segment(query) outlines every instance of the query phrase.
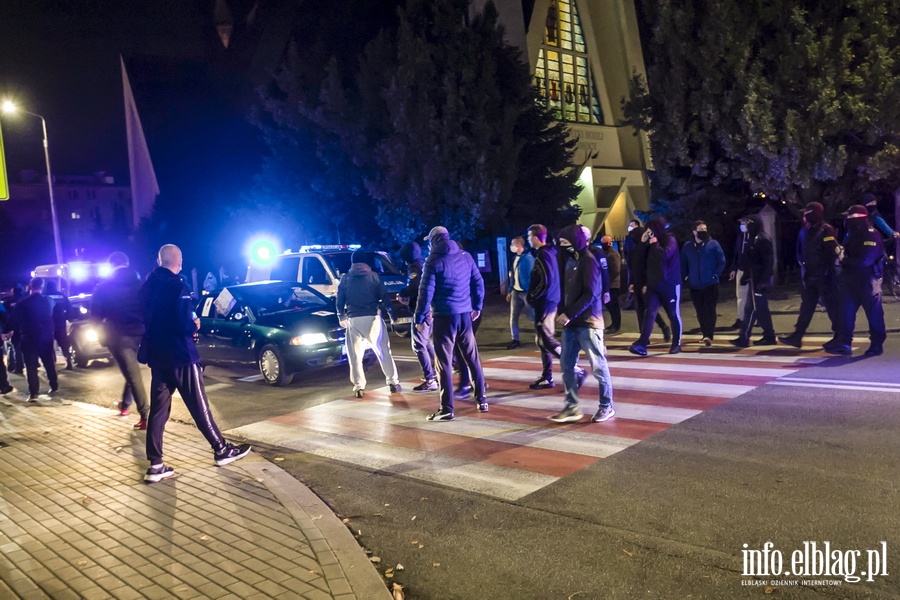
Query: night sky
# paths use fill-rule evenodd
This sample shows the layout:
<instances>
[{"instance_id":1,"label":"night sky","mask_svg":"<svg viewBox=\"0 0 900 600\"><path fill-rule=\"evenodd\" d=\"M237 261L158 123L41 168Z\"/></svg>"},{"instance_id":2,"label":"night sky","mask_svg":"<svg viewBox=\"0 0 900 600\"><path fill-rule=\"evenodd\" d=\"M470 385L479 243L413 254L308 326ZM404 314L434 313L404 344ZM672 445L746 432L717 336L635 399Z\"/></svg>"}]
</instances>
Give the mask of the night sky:
<instances>
[{"instance_id":1,"label":"night sky","mask_svg":"<svg viewBox=\"0 0 900 600\"><path fill-rule=\"evenodd\" d=\"M54 174L88 174L102 170L112 173L119 182L126 183L128 174L119 57L159 57L173 61L206 61L218 44L209 2L204 0L154 0L150 1L94 0L62 1L32 0L3 0L0 4L0 98L12 98L25 109L43 115L47 121ZM10 178L15 183L21 168L43 169L39 120L24 116L4 116L3 121ZM143 75L129 73L136 88Z\"/></svg>"}]
</instances>

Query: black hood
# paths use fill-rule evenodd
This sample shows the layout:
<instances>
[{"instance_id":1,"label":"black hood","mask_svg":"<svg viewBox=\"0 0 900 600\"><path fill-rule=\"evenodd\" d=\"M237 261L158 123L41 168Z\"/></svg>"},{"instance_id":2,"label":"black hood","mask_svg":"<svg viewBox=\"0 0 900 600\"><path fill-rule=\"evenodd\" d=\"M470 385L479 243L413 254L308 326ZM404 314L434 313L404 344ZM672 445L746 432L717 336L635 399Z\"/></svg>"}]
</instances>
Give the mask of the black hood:
<instances>
[{"instance_id":1,"label":"black hood","mask_svg":"<svg viewBox=\"0 0 900 600\"><path fill-rule=\"evenodd\" d=\"M159 267L155 268L147 277L147 283L151 290L156 291L171 287L180 290L183 283L181 277L165 267Z\"/></svg>"},{"instance_id":2,"label":"black hood","mask_svg":"<svg viewBox=\"0 0 900 600\"><path fill-rule=\"evenodd\" d=\"M581 252L587 247L587 238L580 225L571 225L564 228L558 235L558 239L565 239L569 241L576 251Z\"/></svg>"},{"instance_id":3,"label":"black hood","mask_svg":"<svg viewBox=\"0 0 900 600\"><path fill-rule=\"evenodd\" d=\"M422 254L421 247L415 242L410 242L403 245L400 250L399 253L400 258L410 264L422 260Z\"/></svg>"},{"instance_id":4,"label":"black hood","mask_svg":"<svg viewBox=\"0 0 900 600\"><path fill-rule=\"evenodd\" d=\"M747 225L747 231L750 236L753 237L759 234L762 230L762 224L758 217L747 217L744 221Z\"/></svg>"}]
</instances>

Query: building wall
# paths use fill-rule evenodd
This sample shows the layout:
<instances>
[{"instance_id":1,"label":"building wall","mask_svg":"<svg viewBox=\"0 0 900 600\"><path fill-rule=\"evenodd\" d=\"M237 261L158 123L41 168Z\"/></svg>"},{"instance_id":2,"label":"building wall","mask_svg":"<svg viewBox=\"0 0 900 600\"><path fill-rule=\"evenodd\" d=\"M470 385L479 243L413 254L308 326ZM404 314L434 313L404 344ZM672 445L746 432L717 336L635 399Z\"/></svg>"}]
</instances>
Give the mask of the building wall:
<instances>
[{"instance_id":1,"label":"building wall","mask_svg":"<svg viewBox=\"0 0 900 600\"><path fill-rule=\"evenodd\" d=\"M652 167L647 136L623 124L622 100L627 97L632 73L646 75L633 0L572 0L580 18L594 83L603 115L602 124L568 123L571 134L577 141L577 150L573 167L582 170L581 179L585 189L576 201L582 212L581 222L597 233L601 230L615 237L623 237L634 210L649 209L649 183L645 172ZM522 0L495 0L502 21L507 29L507 38L512 44L521 39L520 22L525 24L523 54L534 71L545 35L549 0L535 0L531 14L525 14ZM589 177L583 170L590 169Z\"/></svg>"}]
</instances>

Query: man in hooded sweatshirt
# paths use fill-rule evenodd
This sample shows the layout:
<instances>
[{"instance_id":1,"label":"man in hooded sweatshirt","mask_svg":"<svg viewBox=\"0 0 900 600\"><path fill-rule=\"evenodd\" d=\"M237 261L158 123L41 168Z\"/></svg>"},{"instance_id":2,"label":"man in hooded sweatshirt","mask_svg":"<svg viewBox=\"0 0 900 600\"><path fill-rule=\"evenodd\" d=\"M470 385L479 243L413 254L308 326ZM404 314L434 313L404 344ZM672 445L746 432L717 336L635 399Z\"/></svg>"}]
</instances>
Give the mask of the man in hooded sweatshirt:
<instances>
[{"instance_id":1,"label":"man in hooded sweatshirt","mask_svg":"<svg viewBox=\"0 0 900 600\"><path fill-rule=\"evenodd\" d=\"M351 267L347 273L343 275L337 289L337 311L342 327L346 328L346 341L350 371L350 378L355 396L362 399L367 383L363 366L364 353L367 347L371 347L380 365L392 393L401 392L397 369L391 352L388 332L380 315L381 311L390 313L390 297L383 282L366 262L366 253L358 249L351 254Z\"/></svg>"},{"instance_id":2,"label":"man in hooded sweatshirt","mask_svg":"<svg viewBox=\"0 0 900 600\"><path fill-rule=\"evenodd\" d=\"M838 291L835 265L840 253L840 247L836 239L836 231L832 226L824 221L824 206L818 202L810 202L803 211L803 227L798 236L796 247L796 257L801 269L802 288L799 312L793 333L787 336L779 336L777 341L800 349L802 340L820 301L824 306L832 325L832 331L836 333L838 321L837 316Z\"/></svg>"},{"instance_id":3,"label":"man in hooded sweatshirt","mask_svg":"<svg viewBox=\"0 0 900 600\"><path fill-rule=\"evenodd\" d=\"M752 329L758 323L762 329L763 337L754 341L753 345L773 345L777 343L771 314L768 304L768 293L772 283L774 271L774 246L770 237L763 231L762 224L758 217L751 216L741 219L741 232L746 234L746 243L739 259L738 267L743 274L739 282L742 285L747 285L747 299L744 305L744 313L741 317L741 327L739 337L730 341L733 345L743 348L749 347Z\"/></svg>"},{"instance_id":4,"label":"man in hooded sweatshirt","mask_svg":"<svg viewBox=\"0 0 900 600\"><path fill-rule=\"evenodd\" d=\"M839 280L838 329L834 339L824 344L825 351L831 354L850 355L857 312L862 307L868 320L870 345L865 352L865 356L880 356L883 352L883 344L886 338L886 330L881 293L885 252L881 235L868 220L868 212L865 206L853 204L845 214L845 232L843 243L843 255Z\"/></svg>"},{"instance_id":5,"label":"man in hooded sweatshirt","mask_svg":"<svg viewBox=\"0 0 900 600\"><path fill-rule=\"evenodd\" d=\"M205 391L202 368L194 337L200 326L200 321L193 309L193 301L190 291L179 275L182 268L182 252L176 245L166 244L159 249L158 267L149 274L140 291L141 302L146 330L138 354L138 360L149 365L151 372L151 397L149 418L147 423L146 452L151 465L143 478L146 483L155 483L174 475L174 469L164 464L162 439L171 408L171 397L175 390L179 392L197 427L212 447L216 466L224 466L247 455L250 450L249 444L233 445L224 439L213 417Z\"/></svg>"},{"instance_id":6,"label":"man in hooded sweatshirt","mask_svg":"<svg viewBox=\"0 0 900 600\"><path fill-rule=\"evenodd\" d=\"M647 349L654 322L661 308L665 311L670 321L672 341L669 354L681 353L682 322L680 313L681 271L680 255L678 245L674 236L668 232L666 220L661 216L655 216L648 221L647 229L642 235L642 242L649 244L646 257L646 277L643 288L644 297L647 303L639 339L628 348L631 353L641 356L647 356Z\"/></svg>"},{"instance_id":7,"label":"man in hooded sweatshirt","mask_svg":"<svg viewBox=\"0 0 900 600\"><path fill-rule=\"evenodd\" d=\"M455 241L451 240L447 228L436 225L425 239L429 241L430 252L423 269L414 320L418 329L424 332L428 320L432 320L434 343L438 365L438 377L441 399L441 408L426 418L431 421L449 421L454 419L454 394L452 376L452 364L454 347L458 345L460 354L473 378L476 406L479 412L488 412L488 405L485 395L485 381L473 330L472 322L480 316L484 298L484 284L483 279L471 255L463 251Z\"/></svg>"},{"instance_id":8,"label":"man in hooded sweatshirt","mask_svg":"<svg viewBox=\"0 0 900 600\"><path fill-rule=\"evenodd\" d=\"M423 371L423 382L411 389L416 392L431 392L439 390L436 378L435 365L435 351L431 339L431 321L425 321L426 326L421 332L414 323L410 323L412 348ZM410 311L414 313L417 304L419 287L423 265L421 247L415 242L408 242L400 249L400 256L407 264L407 284L398 294L398 300L409 306Z\"/></svg>"},{"instance_id":9,"label":"man in hooded sweatshirt","mask_svg":"<svg viewBox=\"0 0 900 600\"><path fill-rule=\"evenodd\" d=\"M588 248L588 239L580 226L572 225L563 229L558 236L560 253L566 255L562 289L562 300L557 318L557 324L563 327L562 346L560 362L565 386L565 404L562 410L548 419L557 423L576 422L583 418L577 393L580 386L576 372L579 351L584 351L591 366L591 370L599 384L599 409L592 418L592 422L603 422L614 417L612 380L605 354L603 335L604 331L602 289L600 270L595 257Z\"/></svg>"},{"instance_id":10,"label":"man in hooded sweatshirt","mask_svg":"<svg viewBox=\"0 0 900 600\"><path fill-rule=\"evenodd\" d=\"M106 337L105 344L109 349L125 380L125 384L119 408L121 416L128 417L130 405L135 401L141 419L133 426L139 430L146 430L149 413L149 399L143 383L141 371L137 359L137 352L145 330L140 297L142 282L139 273L129 266L128 255L118 251L111 254L108 261L113 270L109 278L97 285L92 295L91 308L92 316L103 324Z\"/></svg>"}]
</instances>

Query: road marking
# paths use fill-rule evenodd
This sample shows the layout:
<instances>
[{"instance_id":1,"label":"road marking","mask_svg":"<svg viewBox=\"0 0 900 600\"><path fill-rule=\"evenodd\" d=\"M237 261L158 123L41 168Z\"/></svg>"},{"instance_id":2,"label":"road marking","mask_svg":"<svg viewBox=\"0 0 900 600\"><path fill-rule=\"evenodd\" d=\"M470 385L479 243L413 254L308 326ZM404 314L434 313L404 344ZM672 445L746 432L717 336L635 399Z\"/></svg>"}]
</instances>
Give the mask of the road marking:
<instances>
[{"instance_id":1,"label":"road marking","mask_svg":"<svg viewBox=\"0 0 900 600\"><path fill-rule=\"evenodd\" d=\"M895 393L900 393L900 384L896 384L879 382L863 382L844 380L822 379L794 378L784 378L786 379L767 382L770 385L776 385L792 387L808 387L820 389L850 390Z\"/></svg>"},{"instance_id":2,"label":"road marking","mask_svg":"<svg viewBox=\"0 0 900 600\"><path fill-rule=\"evenodd\" d=\"M242 378L239 378L238 381L245 382L252 382L261 381L265 378L260 374L255 374L257 375L254 375Z\"/></svg>"},{"instance_id":3,"label":"road marking","mask_svg":"<svg viewBox=\"0 0 900 600\"><path fill-rule=\"evenodd\" d=\"M535 380L540 360L536 352L504 356L484 362L490 410L486 415L476 412L470 400L456 402L456 419L449 423L425 421L425 416L439 407L438 394L390 393L385 385L368 389L363 399L344 398L234 429L228 435L306 452L368 468L380 470L508 500L516 500L577 471L628 448L674 424L680 423L730 399L826 359L815 355L768 355L765 349L715 354L687 351L679 355L662 354L638 359L626 352L627 359L609 356L617 417L602 424L590 424L589 417L597 407L598 382L590 376L581 392L581 407L586 415L580 422L558 425L546 420L563 405L563 387L532 392L525 384ZM820 385L819 381L793 377L787 381L808 385Z\"/></svg>"},{"instance_id":4,"label":"road marking","mask_svg":"<svg viewBox=\"0 0 900 600\"><path fill-rule=\"evenodd\" d=\"M229 383L214 383L216 384L209 385L204 388L206 392L211 392L233 387L233 384Z\"/></svg>"}]
</instances>

